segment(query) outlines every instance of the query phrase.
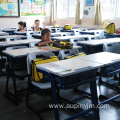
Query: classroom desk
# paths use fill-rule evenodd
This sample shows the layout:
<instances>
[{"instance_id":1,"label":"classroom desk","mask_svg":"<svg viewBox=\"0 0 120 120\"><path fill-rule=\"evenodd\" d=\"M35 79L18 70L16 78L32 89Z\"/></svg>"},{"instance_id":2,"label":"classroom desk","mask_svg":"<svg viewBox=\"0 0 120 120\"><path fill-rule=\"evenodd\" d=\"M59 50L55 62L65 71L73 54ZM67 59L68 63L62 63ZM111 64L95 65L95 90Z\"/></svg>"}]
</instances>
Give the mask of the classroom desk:
<instances>
[{"instance_id":1,"label":"classroom desk","mask_svg":"<svg viewBox=\"0 0 120 120\"><path fill-rule=\"evenodd\" d=\"M0 56L4 56L2 55L2 51L6 49L8 47L17 46L15 45L20 46L22 45L29 46L30 43L36 43L36 44L40 42L40 40L36 39L28 39L24 40L20 40L12 41L0 42ZM2 68L0 68L0 76L5 74L6 73L2 71ZM4 64L4 63L3 62L3 64Z\"/></svg>"},{"instance_id":2,"label":"classroom desk","mask_svg":"<svg viewBox=\"0 0 120 120\"><path fill-rule=\"evenodd\" d=\"M36 39L26 39L22 40L10 41L0 42L0 51L4 50L5 48L14 46L19 45L29 45L31 43L37 43L41 41L42 40Z\"/></svg>"},{"instance_id":3,"label":"classroom desk","mask_svg":"<svg viewBox=\"0 0 120 120\"><path fill-rule=\"evenodd\" d=\"M59 32L63 29L60 27L51 27L50 29L52 33Z\"/></svg>"},{"instance_id":4,"label":"classroom desk","mask_svg":"<svg viewBox=\"0 0 120 120\"><path fill-rule=\"evenodd\" d=\"M10 99L14 104L18 105L18 104L20 101L19 94L23 94L24 93L26 89L18 90L17 91L16 80L15 66L14 68L15 64L14 66L16 60L20 60L18 61L22 62L24 58L24 60L25 60L28 54L31 53L36 52L40 52L44 50L37 49L36 47L34 48L28 48L20 49L8 50L2 51L2 54L6 56L8 58L8 62L11 66L12 67L8 68L7 75L5 94L4 94L6 98ZM12 93L11 90L9 90L9 79L10 75L12 76L13 88L14 91ZM27 75L27 73L25 70L24 73L25 74Z\"/></svg>"},{"instance_id":5,"label":"classroom desk","mask_svg":"<svg viewBox=\"0 0 120 120\"><path fill-rule=\"evenodd\" d=\"M38 34L39 33L40 35L41 31L24 31L26 32L17 31L13 32L17 35L27 35L27 33L30 33L31 35L37 33Z\"/></svg>"},{"instance_id":6,"label":"classroom desk","mask_svg":"<svg viewBox=\"0 0 120 120\"><path fill-rule=\"evenodd\" d=\"M15 57L20 57L27 56L29 53L38 52L42 50L44 51L48 51L57 52L61 50L62 49L57 49L50 46L45 46L41 47L37 47L29 48L20 49L10 50L6 50L2 51L2 53L8 56ZM78 46L74 46L75 49L76 47L76 49L80 47ZM25 43L21 43L24 44L28 42L23 42ZM40 41L40 40L39 39L39 41Z\"/></svg>"},{"instance_id":7,"label":"classroom desk","mask_svg":"<svg viewBox=\"0 0 120 120\"><path fill-rule=\"evenodd\" d=\"M82 46L80 45L85 45L87 49L86 52L88 54L96 53L99 52L103 52L103 44L106 43L111 43L120 42L120 38L111 38L107 39L96 40L84 41L80 41L79 40L78 45Z\"/></svg>"},{"instance_id":8,"label":"classroom desk","mask_svg":"<svg viewBox=\"0 0 120 120\"><path fill-rule=\"evenodd\" d=\"M57 37L52 37L51 40L68 40L73 39L84 38L86 41L91 39L91 38L95 36L96 35L78 35L76 36L69 36Z\"/></svg>"},{"instance_id":9,"label":"classroom desk","mask_svg":"<svg viewBox=\"0 0 120 120\"><path fill-rule=\"evenodd\" d=\"M66 36L70 36L75 34L72 33L70 32L58 32L56 33L51 33L51 37ZM36 38L41 39L41 34L33 34L32 37Z\"/></svg>"},{"instance_id":10,"label":"classroom desk","mask_svg":"<svg viewBox=\"0 0 120 120\"><path fill-rule=\"evenodd\" d=\"M89 61L102 64L105 66L105 65L109 65L117 62L120 62L120 55L118 54L113 53L109 52L98 52L100 53L96 53L89 55L78 57L76 58L79 59L85 60Z\"/></svg>"},{"instance_id":11,"label":"classroom desk","mask_svg":"<svg viewBox=\"0 0 120 120\"><path fill-rule=\"evenodd\" d=\"M51 84L53 99L53 104L58 104L57 100L59 97L59 101L63 100L69 104L70 102L71 101L66 99L59 96L57 99L56 95L57 97L56 89L64 89L64 90L73 88L79 86L83 84L89 83L90 84L91 96L92 104L96 105L94 106L98 105L97 91L96 86L96 82L97 78L94 78L97 70L101 65L101 64L88 61L78 59L74 58L70 59L49 63L38 65L36 66L38 71L40 72L41 70L44 71L48 72L48 74L50 73L53 77L54 75L60 78L59 79L56 83L56 81L51 79ZM77 114L66 119L72 120L77 118L78 116L76 115L80 114L78 115L82 114L78 109ZM55 115L55 120L59 120L59 114L58 109L54 109ZM99 120L99 109L94 109L95 111L95 116L96 120ZM95 72L94 75L88 78L86 77L82 78L82 76L87 76L89 74L90 76L90 71L93 72L93 71ZM81 76L79 80L76 81L76 79L79 77L77 76ZM89 80L93 78L95 80ZM74 102L71 104L75 104ZM90 118L90 116L87 117ZM82 112L84 112L83 110Z\"/></svg>"},{"instance_id":12,"label":"classroom desk","mask_svg":"<svg viewBox=\"0 0 120 120\"><path fill-rule=\"evenodd\" d=\"M99 35L100 38L103 39L105 38L104 35L105 30L89 30L87 31L80 31L80 34L88 34L95 35Z\"/></svg>"},{"instance_id":13,"label":"classroom desk","mask_svg":"<svg viewBox=\"0 0 120 120\"><path fill-rule=\"evenodd\" d=\"M11 35L13 35L15 33L13 32L17 30L15 29L4 29L1 31L9 33Z\"/></svg>"},{"instance_id":14,"label":"classroom desk","mask_svg":"<svg viewBox=\"0 0 120 120\"><path fill-rule=\"evenodd\" d=\"M25 39L26 37L27 36L19 35L8 35L6 36L0 36L0 39L4 39L5 40L7 38L18 38Z\"/></svg>"},{"instance_id":15,"label":"classroom desk","mask_svg":"<svg viewBox=\"0 0 120 120\"><path fill-rule=\"evenodd\" d=\"M13 32L17 29L4 29L1 31L8 32Z\"/></svg>"},{"instance_id":16,"label":"classroom desk","mask_svg":"<svg viewBox=\"0 0 120 120\"><path fill-rule=\"evenodd\" d=\"M9 33L5 32L0 32L0 36L7 35L9 35Z\"/></svg>"},{"instance_id":17,"label":"classroom desk","mask_svg":"<svg viewBox=\"0 0 120 120\"><path fill-rule=\"evenodd\" d=\"M102 81L101 77L103 76L104 77L108 77L118 74L116 73L120 73L120 55L118 54L107 52L100 52L102 53L97 53L89 55L78 57L76 58L80 60L82 60L80 59L90 61L95 63L99 63L105 66L101 67L100 74L99 83L103 83L102 84L107 86L108 87L117 88L116 90L118 91L120 90L119 85L118 83L116 86L106 82ZM118 94L114 96L110 98L109 98L103 95L100 95L99 98L101 98L105 100L106 101L101 102L101 104L105 104L109 102L113 102L114 104L119 105L119 102L113 101L116 99L120 97L120 94ZM113 80L114 82L112 83L115 83L115 80Z\"/></svg>"},{"instance_id":18,"label":"classroom desk","mask_svg":"<svg viewBox=\"0 0 120 120\"><path fill-rule=\"evenodd\" d=\"M19 102L17 95L16 80L15 78L14 67L13 68L15 59L21 60L22 62L22 58L26 58L28 54L36 52L44 52L48 51L59 52L60 49L56 49L50 46L44 46L42 47L27 48L21 49L8 50L4 50L3 49L2 54L8 57L9 63L11 63L11 68L13 81L14 83L13 88L15 89L14 94L13 93L11 97L11 93L8 89L8 79L7 79L6 83L7 83L6 87L6 91L5 96L6 96L10 99L12 96L12 101L16 104L20 103ZM9 77L10 73L9 73L7 78L10 78Z\"/></svg>"},{"instance_id":19,"label":"classroom desk","mask_svg":"<svg viewBox=\"0 0 120 120\"><path fill-rule=\"evenodd\" d=\"M115 34L117 33L111 34L105 33L105 38L113 38L120 37L120 34Z\"/></svg>"},{"instance_id":20,"label":"classroom desk","mask_svg":"<svg viewBox=\"0 0 120 120\"><path fill-rule=\"evenodd\" d=\"M14 34L19 35L26 35L27 31L24 32L20 31L14 31Z\"/></svg>"}]
</instances>

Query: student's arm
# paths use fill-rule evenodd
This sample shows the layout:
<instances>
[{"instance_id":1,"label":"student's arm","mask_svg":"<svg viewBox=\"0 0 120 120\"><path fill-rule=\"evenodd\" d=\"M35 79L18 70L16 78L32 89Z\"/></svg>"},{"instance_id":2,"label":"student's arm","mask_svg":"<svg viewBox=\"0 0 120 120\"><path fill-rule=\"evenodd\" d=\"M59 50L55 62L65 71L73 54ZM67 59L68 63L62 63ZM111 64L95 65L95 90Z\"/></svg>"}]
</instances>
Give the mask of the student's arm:
<instances>
[{"instance_id":1,"label":"student's arm","mask_svg":"<svg viewBox=\"0 0 120 120\"><path fill-rule=\"evenodd\" d=\"M33 27L33 31L36 31L36 29L34 25Z\"/></svg>"},{"instance_id":2,"label":"student's arm","mask_svg":"<svg viewBox=\"0 0 120 120\"><path fill-rule=\"evenodd\" d=\"M37 45L42 46L47 45L53 43L53 41L49 40L51 41L47 41L41 42Z\"/></svg>"},{"instance_id":3,"label":"student's arm","mask_svg":"<svg viewBox=\"0 0 120 120\"><path fill-rule=\"evenodd\" d=\"M49 43L46 41L42 42L41 42L37 45L42 46L47 45Z\"/></svg>"}]
</instances>

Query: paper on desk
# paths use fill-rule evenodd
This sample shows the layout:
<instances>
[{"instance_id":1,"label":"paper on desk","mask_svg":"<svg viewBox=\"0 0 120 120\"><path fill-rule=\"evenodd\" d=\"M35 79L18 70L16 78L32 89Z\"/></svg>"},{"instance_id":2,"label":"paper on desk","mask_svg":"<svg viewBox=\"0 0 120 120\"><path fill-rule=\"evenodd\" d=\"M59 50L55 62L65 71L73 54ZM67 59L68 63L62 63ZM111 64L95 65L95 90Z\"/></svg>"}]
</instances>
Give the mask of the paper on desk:
<instances>
[{"instance_id":1,"label":"paper on desk","mask_svg":"<svg viewBox=\"0 0 120 120\"><path fill-rule=\"evenodd\" d=\"M48 63L46 64L41 64L40 67L42 67L46 69L50 69L48 70L58 73L68 71L72 70L67 68L66 68L62 66L58 65L54 63Z\"/></svg>"}]
</instances>

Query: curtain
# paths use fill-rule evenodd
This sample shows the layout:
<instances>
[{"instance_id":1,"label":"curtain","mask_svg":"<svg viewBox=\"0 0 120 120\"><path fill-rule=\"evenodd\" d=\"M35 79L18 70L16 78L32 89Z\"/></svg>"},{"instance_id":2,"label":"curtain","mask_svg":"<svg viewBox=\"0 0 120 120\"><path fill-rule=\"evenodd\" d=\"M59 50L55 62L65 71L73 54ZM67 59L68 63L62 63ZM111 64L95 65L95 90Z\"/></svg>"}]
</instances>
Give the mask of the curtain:
<instances>
[{"instance_id":1,"label":"curtain","mask_svg":"<svg viewBox=\"0 0 120 120\"><path fill-rule=\"evenodd\" d=\"M51 3L51 8L50 19L50 23L53 23L54 21L54 0L52 0Z\"/></svg>"},{"instance_id":2,"label":"curtain","mask_svg":"<svg viewBox=\"0 0 120 120\"><path fill-rule=\"evenodd\" d=\"M80 0L77 0L76 11L75 20L75 24L80 24Z\"/></svg>"},{"instance_id":3,"label":"curtain","mask_svg":"<svg viewBox=\"0 0 120 120\"><path fill-rule=\"evenodd\" d=\"M94 20L94 24L97 25L101 25L102 24L102 20L101 7L101 1L99 0L97 0L96 6L96 10Z\"/></svg>"}]
</instances>

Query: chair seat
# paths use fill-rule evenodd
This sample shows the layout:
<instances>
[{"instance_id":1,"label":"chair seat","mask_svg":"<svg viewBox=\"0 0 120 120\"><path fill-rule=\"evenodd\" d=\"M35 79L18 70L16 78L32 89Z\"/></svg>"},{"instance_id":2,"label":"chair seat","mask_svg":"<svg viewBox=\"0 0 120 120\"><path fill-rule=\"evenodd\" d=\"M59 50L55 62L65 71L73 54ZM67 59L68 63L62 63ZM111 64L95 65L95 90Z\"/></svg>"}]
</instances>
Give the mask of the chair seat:
<instances>
[{"instance_id":1,"label":"chair seat","mask_svg":"<svg viewBox=\"0 0 120 120\"><path fill-rule=\"evenodd\" d=\"M22 76L27 76L28 75L26 70L21 70L23 71L15 71L15 75Z\"/></svg>"},{"instance_id":2,"label":"chair seat","mask_svg":"<svg viewBox=\"0 0 120 120\"><path fill-rule=\"evenodd\" d=\"M41 89L50 89L51 87L51 83L49 82L44 83L38 82L36 82L32 81L32 84L37 87Z\"/></svg>"}]
</instances>

